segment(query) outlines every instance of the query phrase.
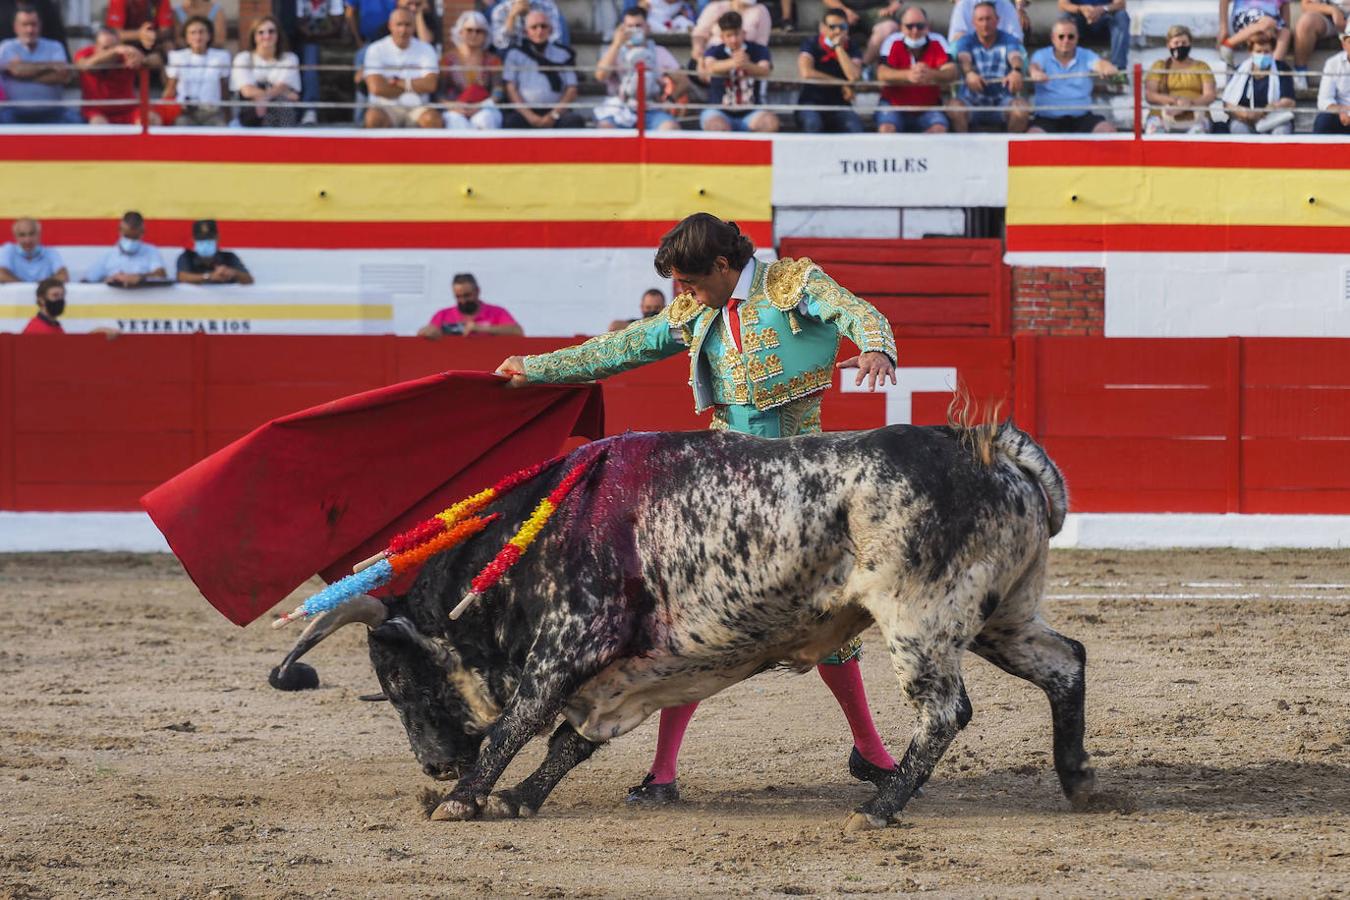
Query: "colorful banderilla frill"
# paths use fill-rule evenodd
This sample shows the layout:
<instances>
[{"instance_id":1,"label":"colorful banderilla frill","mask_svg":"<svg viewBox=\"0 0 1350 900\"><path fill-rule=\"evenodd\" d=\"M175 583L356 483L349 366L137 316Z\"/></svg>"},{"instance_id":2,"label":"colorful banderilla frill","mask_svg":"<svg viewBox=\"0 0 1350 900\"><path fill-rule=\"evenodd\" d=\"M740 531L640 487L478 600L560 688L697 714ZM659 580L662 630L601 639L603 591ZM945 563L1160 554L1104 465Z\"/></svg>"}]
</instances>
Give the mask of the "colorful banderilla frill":
<instances>
[{"instance_id":1,"label":"colorful banderilla frill","mask_svg":"<svg viewBox=\"0 0 1350 900\"><path fill-rule=\"evenodd\" d=\"M353 573L331 584L309 598L292 612L281 616L272 625L277 627L333 609L355 597L375 590L422 565L433 555L456 546L482 531L500 515L477 516L487 506L557 463L558 457L515 472L491 487L460 501L429 519L394 537L385 550L355 567ZM520 557L584 473L600 454L594 452L573 467L497 555L471 583L472 590L449 615L456 619L473 601L494 584Z\"/></svg>"},{"instance_id":2,"label":"colorful banderilla frill","mask_svg":"<svg viewBox=\"0 0 1350 900\"><path fill-rule=\"evenodd\" d=\"M308 599L291 613L282 615L273 623L273 627L280 627L298 619L307 618L334 608L359 595L369 593L423 564L433 555L456 546L486 528L497 516L480 517L476 515L488 505L557 463L560 459L556 457L506 476L496 484L465 499L393 538L385 550L355 567L353 574L334 582Z\"/></svg>"},{"instance_id":3,"label":"colorful banderilla frill","mask_svg":"<svg viewBox=\"0 0 1350 900\"><path fill-rule=\"evenodd\" d=\"M449 619L456 619L484 593L496 584L501 578L519 559L588 469L603 454L595 453L585 458L570 470L548 496L541 500L529 518L493 559L471 582L471 589L449 615Z\"/></svg>"}]
</instances>

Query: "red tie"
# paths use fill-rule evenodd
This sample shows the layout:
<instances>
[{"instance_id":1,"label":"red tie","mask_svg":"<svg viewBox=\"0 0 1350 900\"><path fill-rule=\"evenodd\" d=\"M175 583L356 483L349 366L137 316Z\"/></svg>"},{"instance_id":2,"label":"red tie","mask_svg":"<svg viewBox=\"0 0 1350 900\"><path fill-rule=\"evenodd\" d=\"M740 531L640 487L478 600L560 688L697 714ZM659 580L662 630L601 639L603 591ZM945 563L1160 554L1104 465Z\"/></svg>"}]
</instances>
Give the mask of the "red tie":
<instances>
[{"instance_id":1,"label":"red tie","mask_svg":"<svg viewBox=\"0 0 1350 900\"><path fill-rule=\"evenodd\" d=\"M740 320L737 308L740 301L735 298L730 298L726 304L727 320L737 352L742 352Z\"/></svg>"}]
</instances>

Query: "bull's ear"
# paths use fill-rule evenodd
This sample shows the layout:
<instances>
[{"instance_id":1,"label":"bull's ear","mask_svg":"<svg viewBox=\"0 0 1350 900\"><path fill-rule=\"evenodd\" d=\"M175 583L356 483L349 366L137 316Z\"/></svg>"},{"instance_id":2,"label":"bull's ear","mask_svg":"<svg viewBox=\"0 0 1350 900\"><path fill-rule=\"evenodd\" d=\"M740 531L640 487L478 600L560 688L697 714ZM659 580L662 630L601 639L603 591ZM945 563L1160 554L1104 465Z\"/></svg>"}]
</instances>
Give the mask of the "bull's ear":
<instances>
[{"instance_id":1,"label":"bull's ear","mask_svg":"<svg viewBox=\"0 0 1350 900\"><path fill-rule=\"evenodd\" d=\"M369 639L394 644L400 644L421 646L425 639L410 620L402 616L392 616L370 631Z\"/></svg>"},{"instance_id":2,"label":"bull's ear","mask_svg":"<svg viewBox=\"0 0 1350 900\"><path fill-rule=\"evenodd\" d=\"M296 662L306 653L320 642L345 625L360 622L377 629L388 617L388 610L381 600L363 594L333 609L316 616L299 638L281 664L270 673L269 682L273 687L283 690L296 690L318 687L317 673L310 667Z\"/></svg>"}]
</instances>

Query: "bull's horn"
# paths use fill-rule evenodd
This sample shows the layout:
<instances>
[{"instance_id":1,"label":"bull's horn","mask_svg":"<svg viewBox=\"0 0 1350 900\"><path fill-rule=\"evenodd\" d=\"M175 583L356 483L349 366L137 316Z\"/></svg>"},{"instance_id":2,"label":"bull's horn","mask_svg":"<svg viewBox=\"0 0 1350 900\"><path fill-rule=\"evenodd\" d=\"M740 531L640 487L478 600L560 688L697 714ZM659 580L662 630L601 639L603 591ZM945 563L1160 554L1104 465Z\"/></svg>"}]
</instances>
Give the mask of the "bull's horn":
<instances>
[{"instance_id":1,"label":"bull's horn","mask_svg":"<svg viewBox=\"0 0 1350 900\"><path fill-rule=\"evenodd\" d=\"M381 600L362 594L333 609L320 614L311 621L281 664L269 675L269 683L280 689L289 690L317 686L317 674L305 674L305 670L314 671L307 666L297 665L297 661L314 646L345 625L359 622L374 628L383 623L388 616L388 609Z\"/></svg>"}]
</instances>

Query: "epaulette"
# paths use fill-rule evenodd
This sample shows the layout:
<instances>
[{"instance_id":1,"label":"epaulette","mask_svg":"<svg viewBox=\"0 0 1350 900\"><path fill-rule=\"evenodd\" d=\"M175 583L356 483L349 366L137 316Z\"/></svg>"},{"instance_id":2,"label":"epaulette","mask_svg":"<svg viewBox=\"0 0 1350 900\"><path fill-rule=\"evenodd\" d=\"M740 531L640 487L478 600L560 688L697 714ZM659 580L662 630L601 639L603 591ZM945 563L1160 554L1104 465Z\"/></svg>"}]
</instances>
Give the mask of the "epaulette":
<instances>
[{"instance_id":1,"label":"epaulette","mask_svg":"<svg viewBox=\"0 0 1350 900\"><path fill-rule=\"evenodd\" d=\"M817 266L808 256L797 259L783 258L770 264L765 275L765 290L772 305L780 310L791 310L797 307L811 270Z\"/></svg>"},{"instance_id":2,"label":"epaulette","mask_svg":"<svg viewBox=\"0 0 1350 900\"><path fill-rule=\"evenodd\" d=\"M704 307L700 304L691 292L684 292L675 297L667 308L669 320L672 326L684 326L694 319Z\"/></svg>"}]
</instances>

